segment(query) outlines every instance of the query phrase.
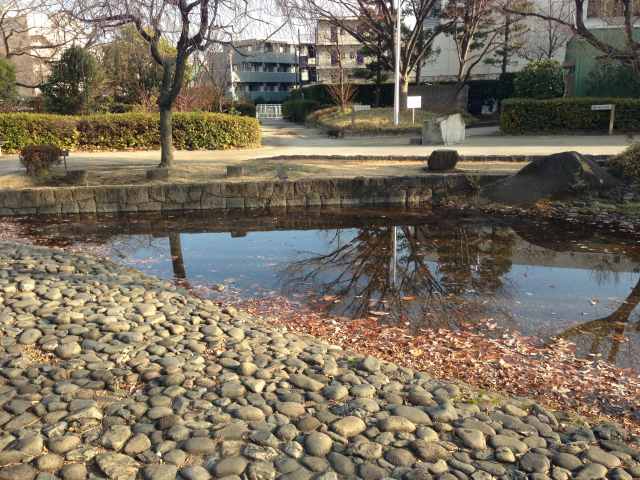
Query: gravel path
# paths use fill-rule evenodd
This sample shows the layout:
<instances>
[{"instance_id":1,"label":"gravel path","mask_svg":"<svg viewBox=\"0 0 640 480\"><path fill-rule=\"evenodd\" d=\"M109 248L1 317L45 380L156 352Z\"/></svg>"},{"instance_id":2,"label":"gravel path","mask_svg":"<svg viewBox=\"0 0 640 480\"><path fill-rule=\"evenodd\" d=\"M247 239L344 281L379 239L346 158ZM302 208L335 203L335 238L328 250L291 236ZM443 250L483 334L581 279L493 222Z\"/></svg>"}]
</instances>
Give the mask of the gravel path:
<instances>
[{"instance_id":1,"label":"gravel path","mask_svg":"<svg viewBox=\"0 0 640 480\"><path fill-rule=\"evenodd\" d=\"M0 244L0 480L95 479L203 480L209 478L286 479L387 478L451 480L531 479L628 480L640 477L640 453L625 433L612 425L564 425L557 416L529 400L486 401L479 392L474 396L466 387L431 379L428 375L369 358L355 357L315 340L274 330L243 313L180 293L167 283L95 258L9 243Z\"/></svg>"}]
</instances>

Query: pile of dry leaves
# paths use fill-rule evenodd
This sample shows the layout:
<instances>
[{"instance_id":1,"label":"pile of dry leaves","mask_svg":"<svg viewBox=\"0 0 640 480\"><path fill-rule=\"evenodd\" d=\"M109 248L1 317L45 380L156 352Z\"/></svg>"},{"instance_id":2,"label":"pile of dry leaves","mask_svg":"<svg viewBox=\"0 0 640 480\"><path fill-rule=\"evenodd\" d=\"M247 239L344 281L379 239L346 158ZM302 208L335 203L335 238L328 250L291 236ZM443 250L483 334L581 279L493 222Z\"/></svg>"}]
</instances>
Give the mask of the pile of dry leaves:
<instances>
[{"instance_id":1,"label":"pile of dry leaves","mask_svg":"<svg viewBox=\"0 0 640 480\"><path fill-rule=\"evenodd\" d=\"M560 339L544 346L537 340L508 330L494 338L475 328L455 331L440 329L435 330L425 329L415 332L402 327L386 325L375 317L354 320L343 318L332 318L320 313L303 309L282 297L246 301L240 307L272 324L283 326L294 333L309 334L354 352L373 355L398 364L424 371L438 378L461 381L480 388L533 398L552 408L581 415L594 420L613 420L623 425L630 431L640 434L640 377L634 372L618 368L603 361L576 358L574 344ZM485 322L485 329L494 326Z\"/></svg>"}]
</instances>

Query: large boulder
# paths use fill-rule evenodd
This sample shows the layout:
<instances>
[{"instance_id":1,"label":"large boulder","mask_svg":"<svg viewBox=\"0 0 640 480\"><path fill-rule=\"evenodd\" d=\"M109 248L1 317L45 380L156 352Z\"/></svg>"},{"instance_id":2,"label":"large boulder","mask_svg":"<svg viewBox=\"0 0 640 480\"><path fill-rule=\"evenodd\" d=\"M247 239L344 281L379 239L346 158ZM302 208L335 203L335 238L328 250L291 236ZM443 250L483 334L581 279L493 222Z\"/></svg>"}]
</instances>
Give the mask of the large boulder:
<instances>
[{"instance_id":1,"label":"large boulder","mask_svg":"<svg viewBox=\"0 0 640 480\"><path fill-rule=\"evenodd\" d=\"M459 159L459 153L455 150L444 150L434 150L428 159L427 164L427 171L446 171L454 169Z\"/></svg>"},{"instance_id":2,"label":"large boulder","mask_svg":"<svg viewBox=\"0 0 640 480\"><path fill-rule=\"evenodd\" d=\"M532 161L515 175L486 186L481 189L480 196L491 201L513 204L530 204L542 199L562 196L588 190L595 190L609 188L616 185L617 180L593 160L576 152L563 152Z\"/></svg>"},{"instance_id":3,"label":"large boulder","mask_svg":"<svg viewBox=\"0 0 640 480\"><path fill-rule=\"evenodd\" d=\"M438 117L429 119L424 123L422 131L422 145L452 145L461 143L465 140L466 132L466 125L464 119L461 114L453 114L451 115Z\"/></svg>"}]
</instances>

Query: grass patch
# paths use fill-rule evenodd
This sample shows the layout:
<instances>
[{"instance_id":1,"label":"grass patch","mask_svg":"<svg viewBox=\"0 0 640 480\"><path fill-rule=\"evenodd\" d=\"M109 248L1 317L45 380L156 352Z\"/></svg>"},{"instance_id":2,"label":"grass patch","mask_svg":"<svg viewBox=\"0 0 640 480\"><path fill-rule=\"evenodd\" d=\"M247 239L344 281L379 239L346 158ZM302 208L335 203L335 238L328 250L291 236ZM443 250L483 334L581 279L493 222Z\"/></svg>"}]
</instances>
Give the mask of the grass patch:
<instances>
[{"instance_id":1,"label":"grass patch","mask_svg":"<svg viewBox=\"0 0 640 480\"><path fill-rule=\"evenodd\" d=\"M370 110L355 112L355 120L351 107L344 112L331 108L316 112L316 116L312 114L314 124L328 130L339 130L346 133L366 135L383 134L401 134L420 133L423 122L441 114L419 109L415 110L415 123L412 122L412 114L410 110L401 111L399 125L393 125L393 108L374 108ZM474 117L463 113L466 123L471 124L477 121Z\"/></svg>"}]
</instances>

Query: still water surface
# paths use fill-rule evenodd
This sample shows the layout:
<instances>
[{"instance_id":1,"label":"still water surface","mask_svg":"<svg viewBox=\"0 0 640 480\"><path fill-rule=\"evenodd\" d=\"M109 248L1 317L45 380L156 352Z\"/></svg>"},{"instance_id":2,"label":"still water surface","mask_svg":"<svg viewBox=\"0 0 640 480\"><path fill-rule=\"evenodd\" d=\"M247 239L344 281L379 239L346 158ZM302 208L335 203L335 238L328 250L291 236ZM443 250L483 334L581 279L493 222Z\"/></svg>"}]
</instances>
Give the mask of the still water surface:
<instances>
[{"instance_id":1,"label":"still water surface","mask_svg":"<svg viewBox=\"0 0 640 480\"><path fill-rule=\"evenodd\" d=\"M189 213L180 215L69 218L44 224L25 219L23 224L33 237L56 244L98 246L115 260L167 279L172 278L215 297L247 299L281 294L305 307L325 309L331 315L358 318L372 315L386 322L407 324L413 327L457 328L487 319L496 324L496 333L509 328L544 340L558 335L576 343L580 356L599 355L618 366L640 369L640 246L636 239L615 237L589 229L539 222L465 215L456 212L385 209L340 209L228 214Z\"/></svg>"}]
</instances>

